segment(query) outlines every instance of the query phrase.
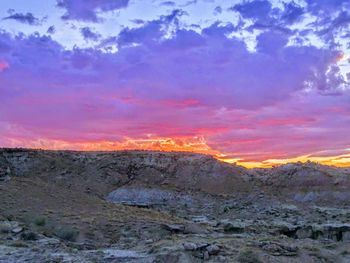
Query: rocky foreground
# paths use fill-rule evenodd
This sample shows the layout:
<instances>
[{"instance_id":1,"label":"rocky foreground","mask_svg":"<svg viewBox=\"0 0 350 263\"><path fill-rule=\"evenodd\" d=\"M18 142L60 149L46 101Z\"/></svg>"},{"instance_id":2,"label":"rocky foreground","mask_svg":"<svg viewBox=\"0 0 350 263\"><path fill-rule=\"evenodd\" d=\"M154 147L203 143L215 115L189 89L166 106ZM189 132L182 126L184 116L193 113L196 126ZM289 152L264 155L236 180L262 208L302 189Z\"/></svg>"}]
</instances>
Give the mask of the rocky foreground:
<instances>
[{"instance_id":1,"label":"rocky foreground","mask_svg":"<svg viewBox=\"0 0 350 263\"><path fill-rule=\"evenodd\" d=\"M189 153L174 153L135 151L111 152L82 152L0 149L0 262L188 262L236 262L245 263L272 262L350 262L350 169L330 167L312 163L289 164L270 169L249 169L221 162L209 156Z\"/></svg>"}]
</instances>

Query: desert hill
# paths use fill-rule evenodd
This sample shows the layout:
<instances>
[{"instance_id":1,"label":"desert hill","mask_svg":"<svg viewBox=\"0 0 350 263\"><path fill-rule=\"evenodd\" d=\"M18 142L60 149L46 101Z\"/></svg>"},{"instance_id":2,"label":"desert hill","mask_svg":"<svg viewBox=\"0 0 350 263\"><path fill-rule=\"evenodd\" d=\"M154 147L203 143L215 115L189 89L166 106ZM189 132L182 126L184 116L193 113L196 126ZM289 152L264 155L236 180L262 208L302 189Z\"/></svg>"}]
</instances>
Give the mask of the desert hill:
<instances>
[{"instance_id":1,"label":"desert hill","mask_svg":"<svg viewBox=\"0 0 350 263\"><path fill-rule=\"evenodd\" d=\"M100 152L51 151L22 149L0 149L0 262L40 262L46 258L63 262L283 262L349 262L350 224L350 170L311 163L298 163L288 164L269 169L250 169L221 162L210 156L192 153L140 151Z\"/></svg>"}]
</instances>

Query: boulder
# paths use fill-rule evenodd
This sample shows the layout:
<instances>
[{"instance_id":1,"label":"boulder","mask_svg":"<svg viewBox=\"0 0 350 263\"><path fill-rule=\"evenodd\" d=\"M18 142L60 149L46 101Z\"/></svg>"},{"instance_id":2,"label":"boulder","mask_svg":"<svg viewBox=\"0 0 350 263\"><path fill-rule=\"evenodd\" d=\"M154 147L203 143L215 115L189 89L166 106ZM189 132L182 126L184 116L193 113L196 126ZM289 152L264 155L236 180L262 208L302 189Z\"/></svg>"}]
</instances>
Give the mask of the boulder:
<instances>
[{"instance_id":1,"label":"boulder","mask_svg":"<svg viewBox=\"0 0 350 263\"><path fill-rule=\"evenodd\" d=\"M189 242L187 242L183 244L184 249L188 251L193 251L197 250L197 244Z\"/></svg>"},{"instance_id":2,"label":"boulder","mask_svg":"<svg viewBox=\"0 0 350 263\"><path fill-rule=\"evenodd\" d=\"M203 234L208 233L208 230L198 224L194 223L188 223L184 225L183 233L186 234Z\"/></svg>"},{"instance_id":3,"label":"boulder","mask_svg":"<svg viewBox=\"0 0 350 263\"><path fill-rule=\"evenodd\" d=\"M314 232L313 233L313 238L317 239L317 238L321 237L334 240L337 241L346 241L343 239L347 239L349 238L350 230L350 224L323 224L325 225L318 226L313 228Z\"/></svg>"},{"instance_id":4,"label":"boulder","mask_svg":"<svg viewBox=\"0 0 350 263\"><path fill-rule=\"evenodd\" d=\"M244 232L246 228L246 224L242 222L236 221L232 221L234 222L222 222L223 226L224 232L231 233L242 233Z\"/></svg>"},{"instance_id":5,"label":"boulder","mask_svg":"<svg viewBox=\"0 0 350 263\"><path fill-rule=\"evenodd\" d=\"M17 232L18 233L22 231L22 230L22 228L20 227L18 222L14 221L4 221L0 222L0 232L3 233L15 233L20 229L21 229L21 231Z\"/></svg>"},{"instance_id":6,"label":"boulder","mask_svg":"<svg viewBox=\"0 0 350 263\"><path fill-rule=\"evenodd\" d=\"M214 244L210 245L205 249L208 251L209 255L217 255L220 251L220 247Z\"/></svg>"},{"instance_id":7,"label":"boulder","mask_svg":"<svg viewBox=\"0 0 350 263\"><path fill-rule=\"evenodd\" d=\"M170 231L172 233L183 233L184 231L184 225L178 224L164 224L162 225L164 229Z\"/></svg>"},{"instance_id":8,"label":"boulder","mask_svg":"<svg viewBox=\"0 0 350 263\"><path fill-rule=\"evenodd\" d=\"M172 233L193 234L204 234L209 232L203 227L197 224L193 223L188 223L186 224L163 224L163 228L171 232Z\"/></svg>"},{"instance_id":9,"label":"boulder","mask_svg":"<svg viewBox=\"0 0 350 263\"><path fill-rule=\"evenodd\" d=\"M17 227L11 230L11 232L15 234L21 233L24 229L21 227Z\"/></svg>"}]
</instances>

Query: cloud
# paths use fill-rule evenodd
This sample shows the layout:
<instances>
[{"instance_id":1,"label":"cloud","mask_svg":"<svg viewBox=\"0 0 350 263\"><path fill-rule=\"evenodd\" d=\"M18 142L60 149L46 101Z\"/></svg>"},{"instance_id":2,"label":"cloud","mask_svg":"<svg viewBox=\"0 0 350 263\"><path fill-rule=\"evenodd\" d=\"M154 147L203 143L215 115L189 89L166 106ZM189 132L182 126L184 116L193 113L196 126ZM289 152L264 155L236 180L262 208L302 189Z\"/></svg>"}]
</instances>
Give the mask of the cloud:
<instances>
[{"instance_id":1,"label":"cloud","mask_svg":"<svg viewBox=\"0 0 350 263\"><path fill-rule=\"evenodd\" d=\"M138 25L146 23L145 22L145 21L141 19L134 19L130 21Z\"/></svg>"},{"instance_id":2,"label":"cloud","mask_svg":"<svg viewBox=\"0 0 350 263\"><path fill-rule=\"evenodd\" d=\"M170 27L178 27L179 22L179 18L187 14L185 11L178 9L174 9L170 14L162 16L157 20L150 21L146 23L141 27L136 28L132 28L126 27L119 33L118 38L118 43L120 47L143 43L145 45L151 44L158 41L163 38L167 31Z\"/></svg>"},{"instance_id":3,"label":"cloud","mask_svg":"<svg viewBox=\"0 0 350 263\"><path fill-rule=\"evenodd\" d=\"M172 1L165 1L163 2L159 5L164 6L172 7L176 6L176 3Z\"/></svg>"},{"instance_id":4,"label":"cloud","mask_svg":"<svg viewBox=\"0 0 350 263\"><path fill-rule=\"evenodd\" d=\"M222 12L222 7L221 6L217 6L216 8L215 6L214 13L215 15L223 13Z\"/></svg>"},{"instance_id":5,"label":"cloud","mask_svg":"<svg viewBox=\"0 0 350 263\"><path fill-rule=\"evenodd\" d=\"M304 8L298 5L294 2L289 2L291 3L284 3L284 9L281 13L281 15L280 19L286 23L287 24L292 24L301 20L302 15L306 14Z\"/></svg>"},{"instance_id":6,"label":"cloud","mask_svg":"<svg viewBox=\"0 0 350 263\"><path fill-rule=\"evenodd\" d=\"M62 19L67 20L79 20L83 21L98 22L102 20L98 15L99 12L104 12L121 9L127 7L129 0L57 0L57 5L58 7L66 9L66 13L62 17Z\"/></svg>"},{"instance_id":7,"label":"cloud","mask_svg":"<svg viewBox=\"0 0 350 263\"><path fill-rule=\"evenodd\" d=\"M13 10L10 11L11 14L8 16L3 18L3 20L13 20L17 21L21 23L32 25L40 25L42 22L43 21L35 17L32 13L28 12L24 14L22 13L14 13L12 12Z\"/></svg>"},{"instance_id":8,"label":"cloud","mask_svg":"<svg viewBox=\"0 0 350 263\"><path fill-rule=\"evenodd\" d=\"M161 26L162 26L160 22L158 21L152 21L147 23L143 26L139 28L125 28L119 33L118 38L118 42L119 46L127 46L133 44L138 44L142 42L142 43L146 44L155 40L157 40L162 37Z\"/></svg>"},{"instance_id":9,"label":"cloud","mask_svg":"<svg viewBox=\"0 0 350 263\"><path fill-rule=\"evenodd\" d=\"M271 158L283 158L314 153L325 150L337 151L350 147L350 91L343 88L345 81L337 63L340 53L335 46L291 45L289 39L297 33L292 30L282 30L289 24L301 21L304 12L295 4L276 11L262 0L256 8L267 11L268 15L254 12L241 5L242 19L252 19L258 24L263 25L256 37L256 50L248 50L245 40L231 35L239 29L230 23L216 23L196 31L182 27L181 18L186 15L185 10L178 10L154 20L142 23L136 27L124 27L120 33L105 39L94 37L98 33L88 28L96 45L92 48L75 48L67 51L49 36L42 36L38 34L13 36L0 30L0 58L11 66L0 73L0 141L6 145L39 145L83 149L130 147L174 147L180 150L182 145L198 144L198 150L207 147L207 151L226 153L229 157L247 160L263 160ZM109 47L118 46L118 52L108 53ZM281 24L275 24L278 17L285 17ZM95 13L101 6L91 9Z\"/></svg>"},{"instance_id":10,"label":"cloud","mask_svg":"<svg viewBox=\"0 0 350 263\"><path fill-rule=\"evenodd\" d=\"M347 11L341 11L335 18L325 17L324 17L313 23L313 25L319 27L317 28L322 28L317 31L318 35L322 36L323 37L328 41L334 41L334 32L338 30L347 29L350 24L350 13Z\"/></svg>"},{"instance_id":11,"label":"cloud","mask_svg":"<svg viewBox=\"0 0 350 263\"><path fill-rule=\"evenodd\" d=\"M80 31L85 40L90 41L98 41L101 37L101 35L100 34L93 31L92 30L92 29L88 27L84 27L80 29Z\"/></svg>"},{"instance_id":12,"label":"cloud","mask_svg":"<svg viewBox=\"0 0 350 263\"><path fill-rule=\"evenodd\" d=\"M267 21L270 17L270 13L272 9L272 6L270 2L266 0L257 0L255 1L245 2L238 4L237 4L230 8L230 10L239 12L244 18L255 19L260 22Z\"/></svg>"},{"instance_id":13,"label":"cloud","mask_svg":"<svg viewBox=\"0 0 350 263\"><path fill-rule=\"evenodd\" d=\"M9 67L8 63L4 61L0 61L0 72L1 72L9 68Z\"/></svg>"},{"instance_id":14,"label":"cloud","mask_svg":"<svg viewBox=\"0 0 350 263\"><path fill-rule=\"evenodd\" d=\"M56 29L54 25L51 26L47 29L47 33L50 34L54 34L56 31Z\"/></svg>"},{"instance_id":15,"label":"cloud","mask_svg":"<svg viewBox=\"0 0 350 263\"><path fill-rule=\"evenodd\" d=\"M342 8L349 8L350 4L348 0L331 0L333 1L325 0L320 0L316 1L312 0L306 0L308 8L308 10L314 14L317 14L328 15L333 12L336 11L342 10Z\"/></svg>"}]
</instances>

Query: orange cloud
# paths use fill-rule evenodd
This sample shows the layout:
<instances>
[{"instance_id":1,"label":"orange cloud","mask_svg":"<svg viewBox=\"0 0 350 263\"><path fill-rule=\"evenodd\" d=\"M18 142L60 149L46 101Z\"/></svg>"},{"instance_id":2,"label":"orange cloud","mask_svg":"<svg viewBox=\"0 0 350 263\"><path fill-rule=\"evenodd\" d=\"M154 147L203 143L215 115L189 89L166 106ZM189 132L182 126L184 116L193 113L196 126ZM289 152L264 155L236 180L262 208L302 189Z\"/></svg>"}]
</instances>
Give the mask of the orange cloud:
<instances>
[{"instance_id":1,"label":"orange cloud","mask_svg":"<svg viewBox=\"0 0 350 263\"><path fill-rule=\"evenodd\" d=\"M138 139L125 138L123 142L103 141L81 142L70 142L58 140L45 140L47 139L36 140L24 143L22 141L14 140L7 147L23 147L51 150L67 150L90 151L106 151L129 150L143 150L166 151L193 152L211 155L217 159L229 163L234 163L249 168L267 168L291 162L305 162L310 161L317 162L321 164L342 167L350 167L350 149L345 149L348 153L339 155L327 156L319 156L311 154L288 158L280 159L268 159L261 161L248 161L238 157L237 158L233 158L212 148L207 144L206 140L202 137L166 138L153 138L150 134L148 138Z\"/></svg>"},{"instance_id":2,"label":"orange cloud","mask_svg":"<svg viewBox=\"0 0 350 263\"><path fill-rule=\"evenodd\" d=\"M91 151L105 151L128 150L144 150L167 151L195 152L199 153L215 155L219 154L219 152L214 150L208 146L204 138L200 137L180 138L154 138L150 135L149 138L137 139L125 138L123 142L105 141L79 142L70 142L59 140L52 140L42 139L24 142L16 140L14 140L7 146L12 147L22 146L30 148L37 148L51 150L68 150Z\"/></svg>"}]
</instances>

